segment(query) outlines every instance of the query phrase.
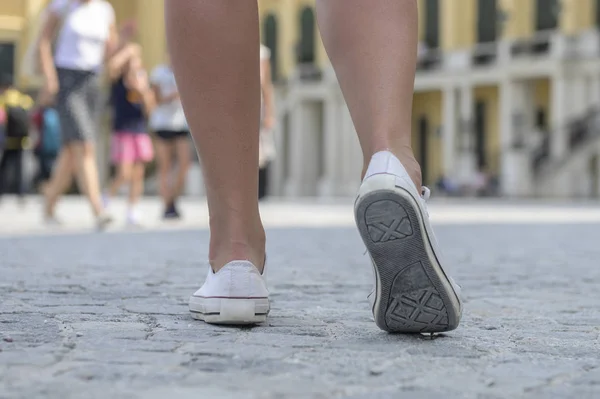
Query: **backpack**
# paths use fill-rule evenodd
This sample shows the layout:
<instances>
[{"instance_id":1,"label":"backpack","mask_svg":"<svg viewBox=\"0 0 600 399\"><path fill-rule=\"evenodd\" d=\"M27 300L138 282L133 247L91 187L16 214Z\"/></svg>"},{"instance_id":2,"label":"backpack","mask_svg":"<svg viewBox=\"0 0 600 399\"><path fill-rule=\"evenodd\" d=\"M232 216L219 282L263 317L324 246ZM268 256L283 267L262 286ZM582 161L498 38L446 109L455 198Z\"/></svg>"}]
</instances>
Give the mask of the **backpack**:
<instances>
[{"instance_id":1,"label":"backpack","mask_svg":"<svg viewBox=\"0 0 600 399\"><path fill-rule=\"evenodd\" d=\"M39 151L43 154L53 156L57 155L59 153L61 146L61 133L59 115L55 108L47 108L42 111L41 126L40 132L41 134L40 146Z\"/></svg>"},{"instance_id":2,"label":"backpack","mask_svg":"<svg viewBox=\"0 0 600 399\"><path fill-rule=\"evenodd\" d=\"M22 139L28 137L29 135L30 122L29 113L25 108L18 106L6 106L6 125L5 129L7 138L17 138Z\"/></svg>"}]
</instances>

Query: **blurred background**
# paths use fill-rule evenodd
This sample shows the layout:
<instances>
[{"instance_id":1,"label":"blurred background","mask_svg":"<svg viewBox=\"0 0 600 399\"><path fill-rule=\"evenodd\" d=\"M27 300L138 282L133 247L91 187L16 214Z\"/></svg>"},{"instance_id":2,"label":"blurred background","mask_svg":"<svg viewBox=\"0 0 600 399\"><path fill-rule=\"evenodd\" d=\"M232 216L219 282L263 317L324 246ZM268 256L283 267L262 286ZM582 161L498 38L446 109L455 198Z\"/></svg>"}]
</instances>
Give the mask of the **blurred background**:
<instances>
[{"instance_id":1,"label":"blurred background","mask_svg":"<svg viewBox=\"0 0 600 399\"><path fill-rule=\"evenodd\" d=\"M600 0L419 0L420 13L418 70L415 85L413 119L413 146L423 169L424 182L439 194L451 196L471 196L596 198L600 195L600 125L598 121L600 96ZM362 159L351 121L318 33L313 0L259 0L262 43L272 51L270 61L276 96L275 156L269 167L268 195L280 197L335 197L355 195ZM35 100L42 83L21 73L21 63L30 42L36 38L46 0L1 0L0 5L0 73L13 77L15 86ZM165 62L166 50L162 0L111 0L119 25L133 20L137 27L135 41L141 45L145 67L149 70ZM109 178L110 113L108 107L100 127L98 158L102 182ZM200 167L196 159L187 177L186 194L201 196L203 192ZM25 155L23 183L29 193L35 193L36 162L33 155ZM146 194L156 194L157 186L152 167L147 174Z\"/></svg>"}]
</instances>

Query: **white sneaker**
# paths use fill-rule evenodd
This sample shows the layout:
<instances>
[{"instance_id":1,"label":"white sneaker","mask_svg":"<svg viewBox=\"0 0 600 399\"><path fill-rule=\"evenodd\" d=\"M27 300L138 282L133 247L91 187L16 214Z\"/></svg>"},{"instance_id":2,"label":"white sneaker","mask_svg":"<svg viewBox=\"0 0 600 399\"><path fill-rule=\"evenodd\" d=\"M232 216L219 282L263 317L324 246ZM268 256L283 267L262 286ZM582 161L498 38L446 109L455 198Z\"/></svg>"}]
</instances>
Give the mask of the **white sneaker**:
<instances>
[{"instance_id":1,"label":"white sneaker","mask_svg":"<svg viewBox=\"0 0 600 399\"><path fill-rule=\"evenodd\" d=\"M131 228L138 228L143 227L142 223L141 223L139 215L134 209L129 209L126 215L126 225Z\"/></svg>"},{"instance_id":2,"label":"white sneaker","mask_svg":"<svg viewBox=\"0 0 600 399\"><path fill-rule=\"evenodd\" d=\"M109 213L105 212L103 212L103 213L96 217L96 229L99 231L103 231L113 222L113 218L112 217Z\"/></svg>"},{"instance_id":3,"label":"white sneaker","mask_svg":"<svg viewBox=\"0 0 600 399\"><path fill-rule=\"evenodd\" d=\"M373 156L355 202L355 219L361 236L371 258L375 276L375 291L370 297L375 322L381 329L391 332L441 332L455 329L459 324L462 312L460 289L445 272L441 264L441 255L429 219L426 203L430 191L424 187L424 193L420 195L406 170L395 156L388 151L382 151Z\"/></svg>"},{"instance_id":4,"label":"white sneaker","mask_svg":"<svg viewBox=\"0 0 600 399\"><path fill-rule=\"evenodd\" d=\"M226 265L215 274L210 266L204 285L190 297L189 308L193 318L214 324L232 324L237 325L261 323L265 321L270 309L269 300L269 293L267 289L265 272L261 273L250 261L233 261Z\"/></svg>"}]
</instances>

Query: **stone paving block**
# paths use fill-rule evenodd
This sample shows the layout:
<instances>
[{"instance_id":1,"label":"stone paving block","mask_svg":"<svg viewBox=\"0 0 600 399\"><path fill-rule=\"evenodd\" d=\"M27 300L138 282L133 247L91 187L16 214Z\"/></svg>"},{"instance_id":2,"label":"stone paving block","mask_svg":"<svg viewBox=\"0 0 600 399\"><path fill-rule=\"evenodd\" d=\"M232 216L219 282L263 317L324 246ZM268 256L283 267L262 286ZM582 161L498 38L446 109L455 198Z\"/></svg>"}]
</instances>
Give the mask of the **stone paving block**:
<instances>
[{"instance_id":1,"label":"stone paving block","mask_svg":"<svg viewBox=\"0 0 600 399\"><path fill-rule=\"evenodd\" d=\"M272 312L267 323L253 328L236 328L206 325L189 317L186 300L200 286L207 269L207 230L200 229L70 234L0 238L0 398L247 398L251 399L330 398L527 398L600 397L600 297L596 294L600 278L597 253L600 224L480 224L440 225L436 230L447 259L466 296L464 319L458 330L437 336L391 335L376 329L366 297L372 288L370 261L355 230L350 227L279 227L268 230L269 282L272 293Z\"/></svg>"}]
</instances>

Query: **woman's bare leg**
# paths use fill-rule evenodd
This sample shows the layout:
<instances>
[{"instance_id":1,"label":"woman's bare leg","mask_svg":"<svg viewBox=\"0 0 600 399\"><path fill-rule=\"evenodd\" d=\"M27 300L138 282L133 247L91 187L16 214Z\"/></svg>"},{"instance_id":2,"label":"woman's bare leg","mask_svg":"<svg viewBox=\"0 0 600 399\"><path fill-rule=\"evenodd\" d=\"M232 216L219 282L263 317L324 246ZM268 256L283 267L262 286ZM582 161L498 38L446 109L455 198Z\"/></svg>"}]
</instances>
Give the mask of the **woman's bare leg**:
<instances>
[{"instance_id":1,"label":"woman's bare leg","mask_svg":"<svg viewBox=\"0 0 600 399\"><path fill-rule=\"evenodd\" d=\"M190 161L191 154L189 141L189 137L183 137L175 140L175 149L178 167L175 179L175 182L172 189L173 195L173 201L176 201L178 197L182 195L185 188L186 179L191 160Z\"/></svg>"},{"instance_id":2,"label":"woman's bare leg","mask_svg":"<svg viewBox=\"0 0 600 399\"><path fill-rule=\"evenodd\" d=\"M172 169L172 146L171 142L160 139L156 143L156 158L158 163L159 185L159 191L164 203L165 208L169 206L173 199L173 196L170 181L170 176Z\"/></svg>"},{"instance_id":3,"label":"woman's bare leg","mask_svg":"<svg viewBox=\"0 0 600 399\"><path fill-rule=\"evenodd\" d=\"M416 62L418 13L416 0L318 0L317 5L319 24L324 43L335 70L359 136L364 158L365 169L373 154L379 151L388 150L395 154L406 168L417 187L421 185L420 168L414 157L411 146L411 122L414 79Z\"/></svg>"},{"instance_id":4,"label":"woman's bare leg","mask_svg":"<svg viewBox=\"0 0 600 399\"><path fill-rule=\"evenodd\" d=\"M319 0L317 4L323 37L352 116L363 149L365 169L372 159L372 173L361 186L355 205L357 227L376 270L376 289L373 296L372 308L376 324L387 332L440 332L452 330L458 326L462 311L459 289L443 270L435 243L421 238L429 236L431 228L426 207L418 198L421 193L421 173L411 148L411 117L417 41L417 0Z\"/></svg>"},{"instance_id":5,"label":"woman's bare leg","mask_svg":"<svg viewBox=\"0 0 600 399\"><path fill-rule=\"evenodd\" d=\"M52 174L51 179L47 185L44 193L45 197L45 207L44 212L46 217L53 217L54 215L56 204L61 195L67 190L72 183L75 169L74 159L73 154L69 145L65 145L60 152L54 169Z\"/></svg>"},{"instance_id":6,"label":"woman's bare leg","mask_svg":"<svg viewBox=\"0 0 600 399\"><path fill-rule=\"evenodd\" d=\"M130 209L133 209L138 202L143 193L144 189L145 163L137 162L132 166L131 175L129 195L129 203Z\"/></svg>"},{"instance_id":7,"label":"woman's bare leg","mask_svg":"<svg viewBox=\"0 0 600 399\"><path fill-rule=\"evenodd\" d=\"M258 155L260 102L258 7L256 1L224 0L167 0L165 4L168 41L174 70L187 118L202 162L209 209L211 238L209 256L214 271L218 270L231 260L249 260L260 269L264 262L265 235L258 209Z\"/></svg>"},{"instance_id":8,"label":"woman's bare leg","mask_svg":"<svg viewBox=\"0 0 600 399\"><path fill-rule=\"evenodd\" d=\"M110 184L108 191L108 196L112 197L116 195L123 184L130 182L132 178L133 168L133 164L129 163L122 163L118 165L116 176Z\"/></svg>"},{"instance_id":9,"label":"woman's bare leg","mask_svg":"<svg viewBox=\"0 0 600 399\"><path fill-rule=\"evenodd\" d=\"M103 213L103 207L102 203L98 172L96 163L95 148L93 144L86 142L78 142L71 144L71 150L73 153L80 183L80 188L86 195L92 208L93 214L97 217Z\"/></svg>"}]
</instances>

